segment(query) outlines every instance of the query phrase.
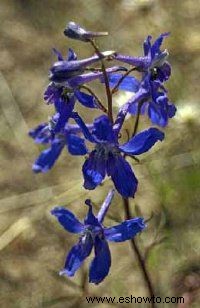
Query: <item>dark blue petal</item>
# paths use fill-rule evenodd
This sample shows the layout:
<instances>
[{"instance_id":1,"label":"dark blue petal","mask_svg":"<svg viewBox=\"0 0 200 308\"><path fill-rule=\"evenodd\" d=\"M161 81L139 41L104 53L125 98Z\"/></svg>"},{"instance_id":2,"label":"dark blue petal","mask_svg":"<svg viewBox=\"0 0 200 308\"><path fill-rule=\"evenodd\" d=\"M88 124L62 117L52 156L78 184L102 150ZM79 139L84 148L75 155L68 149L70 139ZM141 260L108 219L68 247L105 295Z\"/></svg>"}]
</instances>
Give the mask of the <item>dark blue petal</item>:
<instances>
[{"instance_id":1,"label":"dark blue petal","mask_svg":"<svg viewBox=\"0 0 200 308\"><path fill-rule=\"evenodd\" d=\"M167 110L162 107L164 106L160 106L156 104L152 103L149 104L148 112L149 118L150 118L152 123L159 126L164 127L168 124L168 114Z\"/></svg>"},{"instance_id":2,"label":"dark blue petal","mask_svg":"<svg viewBox=\"0 0 200 308\"><path fill-rule=\"evenodd\" d=\"M168 103L168 116L171 118L175 116L177 108L176 110L176 108L174 104L172 103Z\"/></svg>"},{"instance_id":3,"label":"dark blue petal","mask_svg":"<svg viewBox=\"0 0 200 308\"><path fill-rule=\"evenodd\" d=\"M57 122L54 128L54 133L59 133L64 127L67 122L71 116L74 108L75 103L75 99L73 95L70 97L66 98L66 100L58 101L57 103L59 104L55 104L55 106L59 114L59 117Z\"/></svg>"},{"instance_id":4,"label":"dark blue petal","mask_svg":"<svg viewBox=\"0 0 200 308\"><path fill-rule=\"evenodd\" d=\"M91 283L98 284L108 275L111 264L111 257L109 248L107 243L106 240L96 237L95 240L95 257L92 261L90 265L89 276L89 282Z\"/></svg>"},{"instance_id":5,"label":"dark blue petal","mask_svg":"<svg viewBox=\"0 0 200 308\"><path fill-rule=\"evenodd\" d=\"M120 146L119 145L119 149L127 154L136 155L138 155L148 151L156 142L160 140L161 142L164 138L164 133L162 132L156 128L150 128L147 130L145 130L139 133L128 141L128 142Z\"/></svg>"},{"instance_id":6,"label":"dark blue petal","mask_svg":"<svg viewBox=\"0 0 200 308\"><path fill-rule=\"evenodd\" d=\"M87 225L94 226L94 227L96 226L101 228L101 226L98 220L94 214L93 214L91 201L92 200L89 199L85 200L85 204L89 207L87 215L84 221L84 224Z\"/></svg>"},{"instance_id":7,"label":"dark blue petal","mask_svg":"<svg viewBox=\"0 0 200 308\"><path fill-rule=\"evenodd\" d=\"M41 152L41 153L33 165L32 169L33 169L34 172L46 172L53 167L53 166L55 162L58 158L64 146L64 143L57 139L56 139L54 140L53 141L51 147Z\"/></svg>"},{"instance_id":8,"label":"dark blue petal","mask_svg":"<svg viewBox=\"0 0 200 308\"><path fill-rule=\"evenodd\" d=\"M77 60L77 56L73 49L69 48L68 51L67 59L68 61L72 61Z\"/></svg>"},{"instance_id":9,"label":"dark blue petal","mask_svg":"<svg viewBox=\"0 0 200 308\"><path fill-rule=\"evenodd\" d=\"M151 51L151 41L152 37L151 36L147 36L147 37L143 44L144 55L147 56L148 56L150 51Z\"/></svg>"},{"instance_id":10,"label":"dark blue petal","mask_svg":"<svg viewBox=\"0 0 200 308\"><path fill-rule=\"evenodd\" d=\"M82 169L83 174L84 178L84 187L87 189L92 190L94 189L101 183L105 176L106 168L106 163L104 158L97 155L96 150L95 150L91 152L88 159L84 162Z\"/></svg>"},{"instance_id":11,"label":"dark blue petal","mask_svg":"<svg viewBox=\"0 0 200 308\"><path fill-rule=\"evenodd\" d=\"M50 132L48 123L42 123L34 129L30 130L29 132L29 136L33 138L36 143L41 143L45 144L49 143L52 139L52 137L51 132Z\"/></svg>"},{"instance_id":12,"label":"dark blue petal","mask_svg":"<svg viewBox=\"0 0 200 308\"><path fill-rule=\"evenodd\" d=\"M46 104L54 103L60 99L63 91L63 87L59 87L54 84L55 83L50 83L47 87L44 93L44 100L48 103Z\"/></svg>"},{"instance_id":13,"label":"dark blue petal","mask_svg":"<svg viewBox=\"0 0 200 308\"><path fill-rule=\"evenodd\" d=\"M132 218L134 219L127 220L120 224L109 228L105 228L104 230L104 234L107 240L115 242L122 242L128 240L129 240L134 237L137 233L141 232L145 227L144 221L143 218Z\"/></svg>"},{"instance_id":14,"label":"dark blue petal","mask_svg":"<svg viewBox=\"0 0 200 308\"><path fill-rule=\"evenodd\" d=\"M75 272L79 269L83 262L90 254L92 250L93 246L93 242L91 236L87 237L82 237L77 245L73 246L68 255L66 259L65 265L63 270L60 273L60 275L74 276Z\"/></svg>"},{"instance_id":15,"label":"dark blue petal","mask_svg":"<svg viewBox=\"0 0 200 308\"><path fill-rule=\"evenodd\" d=\"M116 137L112 128L112 125L108 117L109 116L103 115L94 120L94 128L92 132L92 133L98 141L105 141L114 142L116 141Z\"/></svg>"},{"instance_id":16,"label":"dark blue petal","mask_svg":"<svg viewBox=\"0 0 200 308\"><path fill-rule=\"evenodd\" d=\"M79 102L84 106L90 108L98 108L98 106L95 99L92 95L87 94L78 90L76 90L75 93L75 95Z\"/></svg>"},{"instance_id":17,"label":"dark blue petal","mask_svg":"<svg viewBox=\"0 0 200 308\"><path fill-rule=\"evenodd\" d=\"M169 63L165 62L162 66L157 68L157 79L158 79L162 82L164 82L168 80L171 74L171 67Z\"/></svg>"},{"instance_id":18,"label":"dark blue petal","mask_svg":"<svg viewBox=\"0 0 200 308\"><path fill-rule=\"evenodd\" d=\"M138 111L138 102L134 102L136 103L132 103L129 108L128 112L133 115L137 115ZM148 103L143 103L140 109L140 114L143 115L147 112L146 111Z\"/></svg>"},{"instance_id":19,"label":"dark blue petal","mask_svg":"<svg viewBox=\"0 0 200 308\"><path fill-rule=\"evenodd\" d=\"M141 83L139 90L130 98L128 102L129 102L129 107L128 112L134 115L136 115L138 111L138 103L141 103L141 101L148 101L148 100L150 96L150 85L146 77ZM141 106L140 112L141 114L145 113L146 109L146 103L143 103L142 108Z\"/></svg>"},{"instance_id":20,"label":"dark blue petal","mask_svg":"<svg viewBox=\"0 0 200 308\"><path fill-rule=\"evenodd\" d=\"M135 92L137 92L139 88L140 82L135 77L131 76L126 76L128 77L125 77L118 87L118 89L126 91ZM110 74L109 77L109 83L111 88L115 87L118 82L123 76L123 74Z\"/></svg>"},{"instance_id":21,"label":"dark blue petal","mask_svg":"<svg viewBox=\"0 0 200 308\"><path fill-rule=\"evenodd\" d=\"M91 142L95 142L95 140L91 133L90 132L89 128L93 128L93 125L86 125L82 119L77 112L73 112L72 115L72 117L76 122L80 128L80 129L82 132L85 138Z\"/></svg>"},{"instance_id":22,"label":"dark blue petal","mask_svg":"<svg viewBox=\"0 0 200 308\"><path fill-rule=\"evenodd\" d=\"M55 207L51 212L51 214L55 216L58 220L59 222L64 228L66 230L69 232L74 233L80 233L83 231L84 227L84 225L75 217L73 213L63 207Z\"/></svg>"},{"instance_id":23,"label":"dark blue petal","mask_svg":"<svg viewBox=\"0 0 200 308\"><path fill-rule=\"evenodd\" d=\"M39 132L40 133L43 128L44 128L49 124L45 123L43 123L39 124L36 128L30 130L29 132L29 136L33 138L34 140L37 136Z\"/></svg>"},{"instance_id":24,"label":"dark blue petal","mask_svg":"<svg viewBox=\"0 0 200 308\"><path fill-rule=\"evenodd\" d=\"M73 155L84 155L88 152L85 144L85 140L84 139L73 134L69 134L67 137L67 144L69 153Z\"/></svg>"},{"instance_id":25,"label":"dark blue petal","mask_svg":"<svg viewBox=\"0 0 200 308\"><path fill-rule=\"evenodd\" d=\"M170 33L168 32L169 33L164 33L159 36L152 45L151 50L151 54L153 59L154 58L156 54L160 52L160 48L162 44L164 38L169 36Z\"/></svg>"},{"instance_id":26,"label":"dark blue petal","mask_svg":"<svg viewBox=\"0 0 200 308\"><path fill-rule=\"evenodd\" d=\"M57 57L58 61L60 61L64 60L62 54L55 48L53 48L53 51L54 53Z\"/></svg>"},{"instance_id":27,"label":"dark blue petal","mask_svg":"<svg viewBox=\"0 0 200 308\"><path fill-rule=\"evenodd\" d=\"M133 197L137 189L137 186L138 182L129 164L122 156L118 155L117 157L112 157L112 156L108 159L107 170L108 175L110 175L118 192L124 197L126 198L131 197Z\"/></svg>"}]
</instances>

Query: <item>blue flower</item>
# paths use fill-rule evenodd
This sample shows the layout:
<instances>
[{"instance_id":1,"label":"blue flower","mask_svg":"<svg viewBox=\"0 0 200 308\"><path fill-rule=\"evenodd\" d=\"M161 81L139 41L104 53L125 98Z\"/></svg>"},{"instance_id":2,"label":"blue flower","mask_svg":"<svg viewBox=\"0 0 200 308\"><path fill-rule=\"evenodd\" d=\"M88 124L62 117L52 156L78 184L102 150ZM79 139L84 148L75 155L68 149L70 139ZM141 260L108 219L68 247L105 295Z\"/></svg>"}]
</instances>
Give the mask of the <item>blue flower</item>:
<instances>
[{"instance_id":1,"label":"blue flower","mask_svg":"<svg viewBox=\"0 0 200 308\"><path fill-rule=\"evenodd\" d=\"M55 63L51 71L55 73L50 77L54 82L50 83L45 91L44 96L44 100L49 104L54 104L56 111L59 115L59 118L55 127L54 128L55 134L62 130L65 125L68 121L72 114L75 104L76 99L84 106L90 108L101 108L96 100L93 96L86 93L82 91L78 88L83 84L94 80L102 76L102 72L92 72L85 74L81 74L84 70L85 65L90 63L90 64L98 60L97 56L92 57L88 59L78 61L76 55L72 49L69 49L68 53L67 60L64 60L60 52L55 49L54 48L54 52L59 60ZM108 74L119 69L119 67L114 67L106 70ZM81 69L76 71L76 67L78 67ZM103 57L107 52L103 53ZM62 80L60 79L62 74Z\"/></svg>"},{"instance_id":2,"label":"blue flower","mask_svg":"<svg viewBox=\"0 0 200 308\"><path fill-rule=\"evenodd\" d=\"M150 73L152 78L160 80L161 82L165 81L169 79L171 73L171 69L169 64L166 60L168 56L169 55L167 50L161 51L160 48L162 44L164 38L168 36L170 34L168 33L163 33L157 38L153 44L151 44L151 41L152 37L148 36L144 42L143 46L144 52L144 56L142 57L135 57L118 54L115 55L114 58L125 63L135 66L138 70L146 74Z\"/></svg>"},{"instance_id":3,"label":"blue flower","mask_svg":"<svg viewBox=\"0 0 200 308\"><path fill-rule=\"evenodd\" d=\"M64 31L64 34L68 37L72 39L80 40L84 42L90 42L91 40L92 39L103 36L107 36L109 34L106 32L95 32L89 31L85 29L78 24L77 24L74 22L69 22L66 27Z\"/></svg>"},{"instance_id":4,"label":"blue flower","mask_svg":"<svg viewBox=\"0 0 200 308\"><path fill-rule=\"evenodd\" d=\"M32 168L34 172L46 172L50 170L53 166L60 155L62 151L65 146L67 147L68 151L71 155L85 155L88 151L86 147L84 139L79 136L81 134L81 130L78 125L66 124L64 128L59 134L55 134L54 129L56 125L59 118L59 114L55 114L57 115L53 116L49 123L43 123L34 129L29 132L29 135L34 139L36 143L48 144L50 147L42 151L39 156L34 163ZM86 128L91 129L90 124Z\"/></svg>"},{"instance_id":5,"label":"blue flower","mask_svg":"<svg viewBox=\"0 0 200 308\"><path fill-rule=\"evenodd\" d=\"M120 85L119 89L135 93L128 101L125 108L122 107L123 113L126 108L126 113L124 114L124 118L128 112L135 116L138 112L138 105L141 104L142 106L140 110L141 115L147 114L153 124L164 127L168 124L168 120L174 116L176 112L176 108L174 104L170 102L167 96L167 91L159 80L152 80L148 73L143 80L139 83L135 77L130 76L126 77ZM115 74L109 77L110 81L110 86L113 87L116 85L116 80L118 80L123 76L120 74Z\"/></svg>"},{"instance_id":6,"label":"blue flower","mask_svg":"<svg viewBox=\"0 0 200 308\"><path fill-rule=\"evenodd\" d=\"M171 73L171 69L169 64L166 60L169 53L165 50L161 52L160 48L164 38L170 34L168 32L160 35L151 46L151 38L149 35L144 43L144 57L134 57L117 54L113 57L118 60L135 66L137 70L142 72L142 80L140 81L132 76L125 77L118 87L121 90L133 92L136 94L127 102L130 108L125 108L127 112L136 115L138 111L142 114L147 114L153 124L163 127L168 124L168 120L174 116L176 112L176 108L173 103L169 102L167 95L167 92L163 85L163 82L167 81ZM116 85L123 75L121 74L114 74L109 76L110 87L114 87ZM139 103L141 106L140 110L138 110Z\"/></svg>"},{"instance_id":7,"label":"blue flower","mask_svg":"<svg viewBox=\"0 0 200 308\"><path fill-rule=\"evenodd\" d=\"M65 230L72 233L81 234L77 244L73 246L68 255L63 270L59 273L62 275L73 276L83 263L86 258L91 254L93 247L95 256L90 265L89 272L89 282L96 284L98 284L108 275L111 264L111 257L109 247L107 241L116 242L122 242L130 239L143 230L145 226L143 218L134 218L123 222L115 226L108 228L103 226L102 222L111 202L114 192L110 191L105 200L97 216L94 216L90 200L86 200L86 203L89 207L87 215L83 223L78 220L70 211L62 207L56 207L51 212L58 220Z\"/></svg>"},{"instance_id":8,"label":"blue flower","mask_svg":"<svg viewBox=\"0 0 200 308\"><path fill-rule=\"evenodd\" d=\"M143 105L140 111L141 114L147 114L153 124L164 127L168 124L168 120L174 116L176 112L176 106L168 100L167 93L165 89L162 85L160 81L156 80L151 80L148 74L141 83L138 91L129 101L129 107L128 112L134 115L137 115L139 103Z\"/></svg>"},{"instance_id":9,"label":"blue flower","mask_svg":"<svg viewBox=\"0 0 200 308\"><path fill-rule=\"evenodd\" d=\"M76 55L71 48L69 51L68 56L66 60L63 59L61 54L57 51L54 49L58 57L58 61L54 63L52 67L50 68L50 72L49 79L54 82L58 83L62 83L67 81L71 78L79 75L84 73L85 69L92 64L99 61L99 56L97 55L92 56L92 57L80 60L77 60L77 56ZM113 55L114 51L106 51L101 53L102 58L108 57L112 55Z\"/></svg>"},{"instance_id":10,"label":"blue flower","mask_svg":"<svg viewBox=\"0 0 200 308\"><path fill-rule=\"evenodd\" d=\"M138 182L128 162L125 160L124 155L135 156L143 153L149 150L158 140L162 141L164 137L164 133L155 128L150 128L139 133L123 145L119 145L118 140L119 129L121 128L121 119L118 117L113 127L109 119L105 114L95 119L94 123L94 127L91 134L85 125L78 120L78 116L74 116L75 121L77 122L82 129L85 137L96 146L84 163L82 170L84 178L84 186L86 189L93 190L102 182L106 175L111 176L113 182L118 192L124 197L133 197L136 191Z\"/></svg>"}]
</instances>

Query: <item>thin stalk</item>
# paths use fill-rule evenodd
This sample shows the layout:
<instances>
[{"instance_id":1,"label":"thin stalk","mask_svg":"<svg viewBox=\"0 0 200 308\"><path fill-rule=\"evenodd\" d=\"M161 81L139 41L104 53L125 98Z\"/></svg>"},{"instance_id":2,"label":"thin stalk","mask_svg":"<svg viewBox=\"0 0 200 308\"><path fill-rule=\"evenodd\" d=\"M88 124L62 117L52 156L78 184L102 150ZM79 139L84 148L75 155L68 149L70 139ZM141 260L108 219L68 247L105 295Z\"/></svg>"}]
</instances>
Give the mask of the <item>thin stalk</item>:
<instances>
[{"instance_id":1,"label":"thin stalk","mask_svg":"<svg viewBox=\"0 0 200 308\"><path fill-rule=\"evenodd\" d=\"M100 109L104 112L107 113L107 110L103 105L100 100L97 96L93 91L93 90L88 87L89 86L82 85L81 88L87 90L96 100L98 104Z\"/></svg>"},{"instance_id":2,"label":"thin stalk","mask_svg":"<svg viewBox=\"0 0 200 308\"><path fill-rule=\"evenodd\" d=\"M118 88L121 83L131 72L136 70L138 68L134 67L132 68L125 73L118 81L112 90L112 94L116 93L118 90Z\"/></svg>"},{"instance_id":3,"label":"thin stalk","mask_svg":"<svg viewBox=\"0 0 200 308\"><path fill-rule=\"evenodd\" d=\"M146 266L145 257L144 259L136 243L133 237L130 241L131 245L131 247L136 256L145 282L150 296L153 300L153 303L151 300L151 307L154 308L156 307L154 300L155 294L152 281L151 282L151 278ZM144 102L142 99L138 104L137 114L132 137L133 137L136 135L138 128L139 124L139 120L141 108ZM123 200L125 212L125 218L128 220L132 218L130 210L129 199L127 198L122 198Z\"/></svg>"},{"instance_id":4,"label":"thin stalk","mask_svg":"<svg viewBox=\"0 0 200 308\"><path fill-rule=\"evenodd\" d=\"M154 301L155 294L152 282L148 271L146 265L145 261L134 239L132 238L130 241L132 250L133 250L137 258L144 280L148 289L148 291L150 296ZM132 218L131 216L129 203L129 199L127 198L123 198L123 200L125 211L125 218L128 219L128 220ZM151 301L151 307L154 308L156 307L154 302Z\"/></svg>"},{"instance_id":5,"label":"thin stalk","mask_svg":"<svg viewBox=\"0 0 200 308\"><path fill-rule=\"evenodd\" d=\"M134 129L132 136L133 138L136 134L138 129L139 123L140 114L142 106L144 102L143 100L139 102L138 105L136 118L135 122Z\"/></svg>"},{"instance_id":6,"label":"thin stalk","mask_svg":"<svg viewBox=\"0 0 200 308\"><path fill-rule=\"evenodd\" d=\"M99 57L100 61L101 61L101 65L102 71L104 78L106 91L108 104L108 117L109 117L111 122L113 123L112 105L112 95L109 84L109 81L105 66L104 61L102 58L102 55L99 49L93 40L90 40L91 45L92 45L95 50L95 51Z\"/></svg>"}]
</instances>

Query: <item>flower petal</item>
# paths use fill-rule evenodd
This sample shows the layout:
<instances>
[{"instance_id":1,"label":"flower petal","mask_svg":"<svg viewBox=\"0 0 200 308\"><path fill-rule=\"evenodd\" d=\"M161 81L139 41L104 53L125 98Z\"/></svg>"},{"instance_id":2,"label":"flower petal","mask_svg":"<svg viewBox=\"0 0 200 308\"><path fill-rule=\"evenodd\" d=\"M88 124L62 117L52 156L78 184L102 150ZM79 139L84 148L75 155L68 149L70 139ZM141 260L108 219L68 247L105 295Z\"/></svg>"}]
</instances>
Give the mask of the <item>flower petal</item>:
<instances>
[{"instance_id":1,"label":"flower petal","mask_svg":"<svg viewBox=\"0 0 200 308\"><path fill-rule=\"evenodd\" d=\"M58 220L59 222L64 228L66 230L69 232L74 233L80 233L83 231L84 227L84 225L77 219L73 213L63 207L55 207L51 212L51 214L55 216Z\"/></svg>"},{"instance_id":2,"label":"flower petal","mask_svg":"<svg viewBox=\"0 0 200 308\"><path fill-rule=\"evenodd\" d=\"M160 52L160 48L162 44L164 38L169 36L170 33L168 32L169 33L164 33L159 36L152 45L151 50L151 54L153 59L154 58L156 54Z\"/></svg>"},{"instance_id":3,"label":"flower petal","mask_svg":"<svg viewBox=\"0 0 200 308\"><path fill-rule=\"evenodd\" d=\"M52 138L51 132L50 132L48 123L42 123L35 128L29 131L29 136L33 138L35 142L35 143L39 143L46 144L50 142Z\"/></svg>"},{"instance_id":4,"label":"flower petal","mask_svg":"<svg viewBox=\"0 0 200 308\"><path fill-rule=\"evenodd\" d=\"M138 102L134 102L136 103L132 103L129 108L128 112L133 115L137 115L138 111ZM143 103L140 109L140 114L143 115L146 113L147 105L147 103Z\"/></svg>"},{"instance_id":5,"label":"flower petal","mask_svg":"<svg viewBox=\"0 0 200 308\"><path fill-rule=\"evenodd\" d=\"M111 264L111 258L110 251L108 245L108 244L105 239L100 239L100 237L96 237L95 240L95 257L92 261L90 265L89 274L89 282L96 284L98 284L108 275Z\"/></svg>"},{"instance_id":6,"label":"flower petal","mask_svg":"<svg viewBox=\"0 0 200 308\"><path fill-rule=\"evenodd\" d=\"M82 138L73 134L69 134L67 137L67 144L69 153L73 155L84 155L88 152L85 144L85 140Z\"/></svg>"},{"instance_id":7,"label":"flower petal","mask_svg":"<svg viewBox=\"0 0 200 308\"><path fill-rule=\"evenodd\" d=\"M77 56L73 49L69 48L68 51L67 59L68 61L72 61L77 60Z\"/></svg>"},{"instance_id":8,"label":"flower petal","mask_svg":"<svg viewBox=\"0 0 200 308\"><path fill-rule=\"evenodd\" d=\"M152 37L151 36L147 36L147 37L144 42L143 45L144 55L147 56L148 56L151 49L151 41Z\"/></svg>"},{"instance_id":9,"label":"flower petal","mask_svg":"<svg viewBox=\"0 0 200 308\"><path fill-rule=\"evenodd\" d=\"M175 116L177 110L174 104L172 103L168 103L168 116L171 118Z\"/></svg>"},{"instance_id":10,"label":"flower petal","mask_svg":"<svg viewBox=\"0 0 200 308\"><path fill-rule=\"evenodd\" d=\"M73 118L80 128L80 129L82 132L85 138L91 142L95 142L95 140L91 133L89 129L93 128L95 126L88 124L90 125L86 125L82 119L77 112L73 112L72 114L72 118Z\"/></svg>"},{"instance_id":11,"label":"flower petal","mask_svg":"<svg viewBox=\"0 0 200 308\"><path fill-rule=\"evenodd\" d=\"M160 67L157 68L157 79L158 79L162 82L167 81L169 78L171 74L171 67L169 63L168 62L164 62L164 64Z\"/></svg>"},{"instance_id":12,"label":"flower petal","mask_svg":"<svg viewBox=\"0 0 200 308\"><path fill-rule=\"evenodd\" d=\"M98 220L94 214L93 213L91 201L92 200L89 199L85 200L85 204L89 207L88 212L84 221L84 223L85 225L96 226L101 228L101 226Z\"/></svg>"},{"instance_id":13,"label":"flower petal","mask_svg":"<svg viewBox=\"0 0 200 308\"><path fill-rule=\"evenodd\" d=\"M118 87L118 89L126 91L135 92L137 92L139 87L140 82L135 77L131 76L126 76L128 77L125 77ZM115 87L120 79L123 77L123 74L110 74L109 77L109 83L111 88Z\"/></svg>"},{"instance_id":14,"label":"flower petal","mask_svg":"<svg viewBox=\"0 0 200 308\"><path fill-rule=\"evenodd\" d=\"M78 244L72 247L66 259L65 265L63 270L61 272L60 270L60 275L74 276L75 272L79 269L83 262L90 254L92 250L93 246L93 242L91 236L88 237L84 238L86 237L81 238Z\"/></svg>"},{"instance_id":15,"label":"flower petal","mask_svg":"<svg viewBox=\"0 0 200 308\"><path fill-rule=\"evenodd\" d=\"M40 172L46 172L50 170L53 166L55 162L58 158L65 144L58 139L54 139L52 143L51 147L41 152L41 153L33 165L32 170L37 173Z\"/></svg>"},{"instance_id":16,"label":"flower petal","mask_svg":"<svg viewBox=\"0 0 200 308\"><path fill-rule=\"evenodd\" d=\"M98 108L98 106L95 99L92 95L87 94L78 90L76 90L75 93L75 95L79 102L84 106L90 108Z\"/></svg>"},{"instance_id":17,"label":"flower petal","mask_svg":"<svg viewBox=\"0 0 200 308\"><path fill-rule=\"evenodd\" d=\"M44 99L47 103L48 104L53 103L55 104L61 97L63 91L63 87L57 86L55 84L51 82L47 87L44 93Z\"/></svg>"},{"instance_id":18,"label":"flower petal","mask_svg":"<svg viewBox=\"0 0 200 308\"><path fill-rule=\"evenodd\" d=\"M96 138L99 141L105 141L114 142L116 141L116 137L113 131L111 122L110 121L108 117L109 116L103 115L94 120L94 128L92 132L92 133Z\"/></svg>"},{"instance_id":19,"label":"flower petal","mask_svg":"<svg viewBox=\"0 0 200 308\"><path fill-rule=\"evenodd\" d=\"M104 158L102 157L97 156L96 150L95 150L91 152L88 159L84 162L82 169L83 174L84 178L84 187L87 189L92 190L94 189L101 183L105 176L106 168L106 163Z\"/></svg>"},{"instance_id":20,"label":"flower petal","mask_svg":"<svg viewBox=\"0 0 200 308\"><path fill-rule=\"evenodd\" d=\"M53 133L59 133L64 127L68 120L71 116L74 108L75 102L75 98L73 94L71 97L67 98L67 100L57 101L55 105L56 108L58 113L59 113L59 117L53 131L55 132Z\"/></svg>"},{"instance_id":21,"label":"flower petal","mask_svg":"<svg viewBox=\"0 0 200 308\"><path fill-rule=\"evenodd\" d=\"M156 128L150 128L147 130L145 130L139 133L128 141L128 142L120 146L119 147L120 150L128 154L134 155L138 155L148 151L158 140L162 141L164 138L164 133L159 130Z\"/></svg>"},{"instance_id":22,"label":"flower petal","mask_svg":"<svg viewBox=\"0 0 200 308\"><path fill-rule=\"evenodd\" d=\"M151 120L152 123L159 126L164 127L168 124L168 115L167 110L164 109L162 105L159 105L151 102L149 105L148 110L148 115Z\"/></svg>"},{"instance_id":23,"label":"flower petal","mask_svg":"<svg viewBox=\"0 0 200 308\"><path fill-rule=\"evenodd\" d=\"M137 189L137 186L138 182L128 162L120 155L116 156L118 157L111 156L109 157L107 167L107 172L111 177L118 192L124 197L133 197Z\"/></svg>"},{"instance_id":24,"label":"flower petal","mask_svg":"<svg viewBox=\"0 0 200 308\"><path fill-rule=\"evenodd\" d=\"M55 48L53 48L53 51L54 53L57 57L58 61L63 61L64 60L62 54Z\"/></svg>"},{"instance_id":25,"label":"flower petal","mask_svg":"<svg viewBox=\"0 0 200 308\"><path fill-rule=\"evenodd\" d=\"M141 232L145 227L144 221L143 218L132 218L134 219L127 220L120 224L109 228L105 228L104 230L104 234L107 240L115 242L122 242L128 240L129 240L134 237L137 233Z\"/></svg>"}]
</instances>

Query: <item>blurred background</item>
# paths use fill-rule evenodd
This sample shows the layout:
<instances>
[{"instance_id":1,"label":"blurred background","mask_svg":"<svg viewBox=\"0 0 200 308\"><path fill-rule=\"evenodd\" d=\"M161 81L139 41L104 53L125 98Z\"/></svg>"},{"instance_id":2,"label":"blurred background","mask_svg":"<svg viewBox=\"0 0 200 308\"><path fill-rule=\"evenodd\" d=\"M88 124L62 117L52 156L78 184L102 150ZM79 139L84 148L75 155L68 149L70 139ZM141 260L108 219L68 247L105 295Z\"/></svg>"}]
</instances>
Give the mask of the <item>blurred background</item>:
<instances>
[{"instance_id":1,"label":"blurred background","mask_svg":"<svg viewBox=\"0 0 200 308\"><path fill-rule=\"evenodd\" d=\"M27 134L29 129L48 119L53 113L52 107L44 105L43 92L48 83L48 71L55 58L51 50L54 46L64 54L70 46L74 48L80 58L92 55L94 51L86 44L64 38L63 30L67 22L72 20L92 30L109 31L110 37L101 39L99 43L102 50L116 50L126 54L141 55L143 39L150 33L155 39L161 32L171 31L171 36L165 40L163 48L169 49L173 73L167 85L171 101L175 103L178 109L176 117L171 120L166 132L166 139L153 150L141 157L140 164L132 162L140 184L137 194L131 205L133 215L143 215L146 219L152 217L145 232L137 237L139 247L146 256L146 261L156 292L156 296L184 296L186 305L168 304L160 304L159 307L199 307L200 270L199 255L199 233L200 143L199 139L200 117L199 101L200 93L199 81L200 47L199 23L200 19L200 0L186 0L56 0L30 1L22 0L0 0L0 140L1 144L0 155L0 186L1 190L0 209L0 302L1 308L60 307L88 307L84 294L95 296L148 296L147 291L135 258L128 243L110 245L112 252L112 267L109 275L100 286L87 286L87 277L88 261L72 280L57 275L64 263L66 253L77 240L76 236L66 233L49 213L51 208L56 205L65 205L76 213L80 219L84 217L86 209L83 205L86 198L92 198L97 211L111 185L109 181L91 193L83 190L81 168L83 158L74 158L64 151L53 169L47 174L33 174L30 167L43 147L34 144ZM117 194L110 209L110 216L104 221L107 226L114 224L124 216L123 204ZM88 121L92 120L91 113L78 106L79 113ZM126 100L126 95L122 93L116 95L116 104ZM104 98L104 89L95 85L98 95ZM146 119L145 126L151 125ZM133 119L128 119L128 127ZM108 307L108 303L101 306Z\"/></svg>"}]
</instances>

